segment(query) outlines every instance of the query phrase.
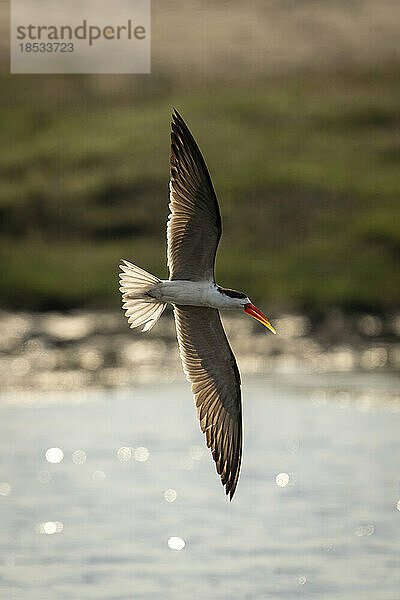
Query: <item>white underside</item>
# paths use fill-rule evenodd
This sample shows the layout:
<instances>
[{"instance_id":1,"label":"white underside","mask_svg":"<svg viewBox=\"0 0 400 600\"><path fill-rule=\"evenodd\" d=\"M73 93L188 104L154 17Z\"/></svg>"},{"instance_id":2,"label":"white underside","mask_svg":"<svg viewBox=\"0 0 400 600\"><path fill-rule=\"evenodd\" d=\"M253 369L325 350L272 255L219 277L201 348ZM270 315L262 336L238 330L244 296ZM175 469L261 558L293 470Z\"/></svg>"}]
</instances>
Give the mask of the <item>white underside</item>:
<instances>
[{"instance_id":1,"label":"white underside","mask_svg":"<svg viewBox=\"0 0 400 600\"><path fill-rule=\"evenodd\" d=\"M199 282L180 280L161 280L127 261L120 265L122 271L120 278L123 306L131 328L143 326L143 331L148 331L155 325L168 303L184 306L197 306L221 309L243 309L243 299L232 298L220 292L214 282L207 281Z\"/></svg>"},{"instance_id":2,"label":"white underside","mask_svg":"<svg viewBox=\"0 0 400 600\"><path fill-rule=\"evenodd\" d=\"M150 291L151 295L163 302L181 305L199 306L203 306L221 309L237 309L241 307L237 299L230 298L218 291L217 287L214 282L205 281L201 282L196 282L185 280L163 280Z\"/></svg>"}]
</instances>

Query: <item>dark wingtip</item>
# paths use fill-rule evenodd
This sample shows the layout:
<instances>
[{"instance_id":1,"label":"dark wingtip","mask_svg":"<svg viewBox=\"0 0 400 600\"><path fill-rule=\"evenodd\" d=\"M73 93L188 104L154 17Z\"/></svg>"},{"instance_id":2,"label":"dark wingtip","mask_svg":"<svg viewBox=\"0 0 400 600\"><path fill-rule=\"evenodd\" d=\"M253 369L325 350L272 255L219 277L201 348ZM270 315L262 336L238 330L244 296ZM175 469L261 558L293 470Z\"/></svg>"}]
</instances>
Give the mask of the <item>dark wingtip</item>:
<instances>
[{"instance_id":1,"label":"dark wingtip","mask_svg":"<svg viewBox=\"0 0 400 600\"><path fill-rule=\"evenodd\" d=\"M171 130L171 135L178 133L179 131L182 127L182 125L185 125L183 119L175 107L174 106L172 111Z\"/></svg>"},{"instance_id":2,"label":"dark wingtip","mask_svg":"<svg viewBox=\"0 0 400 600\"><path fill-rule=\"evenodd\" d=\"M236 489L236 485L231 489L226 491L227 495L229 492L229 501L231 502L235 493Z\"/></svg>"},{"instance_id":3,"label":"dark wingtip","mask_svg":"<svg viewBox=\"0 0 400 600\"><path fill-rule=\"evenodd\" d=\"M179 121L183 122L183 118L182 117L176 108L177 107L173 107L172 113L172 117L173 123L179 122Z\"/></svg>"}]
</instances>

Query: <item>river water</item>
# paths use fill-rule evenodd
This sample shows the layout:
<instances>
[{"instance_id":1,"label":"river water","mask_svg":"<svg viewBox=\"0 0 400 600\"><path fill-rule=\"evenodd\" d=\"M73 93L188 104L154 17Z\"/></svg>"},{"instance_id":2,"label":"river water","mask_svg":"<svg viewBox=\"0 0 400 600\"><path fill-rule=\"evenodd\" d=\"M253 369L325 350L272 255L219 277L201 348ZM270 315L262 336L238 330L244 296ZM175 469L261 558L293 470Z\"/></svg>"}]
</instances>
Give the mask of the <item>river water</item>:
<instances>
[{"instance_id":1,"label":"river water","mask_svg":"<svg viewBox=\"0 0 400 600\"><path fill-rule=\"evenodd\" d=\"M323 374L245 377L243 382L245 435L244 459L238 489L231 504L224 494L198 425L188 385L184 380L162 385L138 385L130 389L2 398L0 406L0 596L8 600L104 600L213 598L245 600L310 598L352 600L397 600L400 596L400 404L397 378L387 374Z\"/></svg>"}]
</instances>

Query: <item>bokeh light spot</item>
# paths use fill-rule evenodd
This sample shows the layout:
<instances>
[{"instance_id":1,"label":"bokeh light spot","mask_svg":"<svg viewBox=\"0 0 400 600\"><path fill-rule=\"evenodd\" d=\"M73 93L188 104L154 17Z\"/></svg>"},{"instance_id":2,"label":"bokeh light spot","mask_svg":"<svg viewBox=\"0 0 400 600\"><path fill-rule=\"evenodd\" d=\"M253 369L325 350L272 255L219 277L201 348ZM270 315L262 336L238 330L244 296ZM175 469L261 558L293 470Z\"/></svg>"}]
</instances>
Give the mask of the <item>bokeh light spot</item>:
<instances>
[{"instance_id":1,"label":"bokeh light spot","mask_svg":"<svg viewBox=\"0 0 400 600\"><path fill-rule=\"evenodd\" d=\"M356 531L356 535L359 537L370 536L374 534L375 530L375 528L373 524L367 524L365 525L361 525L357 527Z\"/></svg>"},{"instance_id":2,"label":"bokeh light spot","mask_svg":"<svg viewBox=\"0 0 400 600\"><path fill-rule=\"evenodd\" d=\"M317 389L312 393L311 397L311 401L313 405L317 407L321 406L325 404L327 400L326 393L325 391L321 389Z\"/></svg>"},{"instance_id":3,"label":"bokeh light spot","mask_svg":"<svg viewBox=\"0 0 400 600\"><path fill-rule=\"evenodd\" d=\"M186 545L184 540L181 538L177 536L173 536L168 539L168 545L170 549L179 551L183 549Z\"/></svg>"},{"instance_id":4,"label":"bokeh light spot","mask_svg":"<svg viewBox=\"0 0 400 600\"><path fill-rule=\"evenodd\" d=\"M279 473L276 477L276 484L280 487L285 487L288 485L290 478L288 474L283 472L281 473Z\"/></svg>"},{"instance_id":5,"label":"bokeh light spot","mask_svg":"<svg viewBox=\"0 0 400 600\"><path fill-rule=\"evenodd\" d=\"M64 456L62 449L55 447L54 448L50 448L46 450L45 456L47 461L54 464L59 463L63 460Z\"/></svg>"},{"instance_id":6,"label":"bokeh light spot","mask_svg":"<svg viewBox=\"0 0 400 600\"><path fill-rule=\"evenodd\" d=\"M117 456L119 461L122 462L127 462L131 460L132 456L132 449L129 447L122 447L117 450Z\"/></svg>"},{"instance_id":7,"label":"bokeh light spot","mask_svg":"<svg viewBox=\"0 0 400 600\"><path fill-rule=\"evenodd\" d=\"M0 496L7 496L9 495L11 491L11 487L9 483L5 482L0 482Z\"/></svg>"},{"instance_id":8,"label":"bokeh light spot","mask_svg":"<svg viewBox=\"0 0 400 600\"><path fill-rule=\"evenodd\" d=\"M144 447L136 447L134 451L134 457L135 461L140 462L146 462L149 458L150 454L148 449Z\"/></svg>"},{"instance_id":9,"label":"bokeh light spot","mask_svg":"<svg viewBox=\"0 0 400 600\"><path fill-rule=\"evenodd\" d=\"M47 521L49 522L44 522L37 524L35 528L38 533L42 534L51 535L62 532L64 527L62 522L58 521Z\"/></svg>"},{"instance_id":10,"label":"bokeh light spot","mask_svg":"<svg viewBox=\"0 0 400 600\"><path fill-rule=\"evenodd\" d=\"M177 493L176 490L169 488L164 493L164 497L167 502L171 503L175 501L177 497Z\"/></svg>"},{"instance_id":11,"label":"bokeh light spot","mask_svg":"<svg viewBox=\"0 0 400 600\"><path fill-rule=\"evenodd\" d=\"M75 464L80 465L78 464L83 464L85 463L87 458L86 453L82 450L77 450L72 453L72 460L74 463Z\"/></svg>"}]
</instances>

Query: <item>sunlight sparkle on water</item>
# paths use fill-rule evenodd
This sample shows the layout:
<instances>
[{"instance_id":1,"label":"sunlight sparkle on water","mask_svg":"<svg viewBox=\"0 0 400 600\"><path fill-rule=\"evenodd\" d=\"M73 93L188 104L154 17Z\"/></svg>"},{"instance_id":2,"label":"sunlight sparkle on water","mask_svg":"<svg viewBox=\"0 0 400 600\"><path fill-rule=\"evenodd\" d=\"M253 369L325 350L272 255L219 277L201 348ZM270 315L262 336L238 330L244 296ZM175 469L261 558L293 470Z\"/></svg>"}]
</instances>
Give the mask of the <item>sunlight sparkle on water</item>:
<instances>
[{"instance_id":1,"label":"sunlight sparkle on water","mask_svg":"<svg viewBox=\"0 0 400 600\"><path fill-rule=\"evenodd\" d=\"M399 512L400 510L400 500L398 500L396 507Z\"/></svg>"},{"instance_id":2,"label":"sunlight sparkle on water","mask_svg":"<svg viewBox=\"0 0 400 600\"><path fill-rule=\"evenodd\" d=\"M56 448L51 448L47 449L45 454L46 458L47 461L54 464L59 463L63 460L64 456L62 449L55 447Z\"/></svg>"},{"instance_id":3,"label":"sunlight sparkle on water","mask_svg":"<svg viewBox=\"0 0 400 600\"><path fill-rule=\"evenodd\" d=\"M375 530L375 528L373 524L369 524L365 525L360 525L356 530L356 535L359 537L370 536L374 534Z\"/></svg>"},{"instance_id":4,"label":"sunlight sparkle on water","mask_svg":"<svg viewBox=\"0 0 400 600\"><path fill-rule=\"evenodd\" d=\"M168 538L168 544L169 548L175 550L179 551L183 549L185 546L185 542L182 538L175 536Z\"/></svg>"},{"instance_id":5,"label":"sunlight sparkle on water","mask_svg":"<svg viewBox=\"0 0 400 600\"><path fill-rule=\"evenodd\" d=\"M164 497L167 502L171 503L175 501L177 497L177 493L176 490L169 488L164 493Z\"/></svg>"},{"instance_id":6,"label":"sunlight sparkle on water","mask_svg":"<svg viewBox=\"0 0 400 600\"><path fill-rule=\"evenodd\" d=\"M47 521L49 522L44 522L37 524L35 529L38 533L43 534L52 535L56 533L61 533L63 530L63 523L59 521Z\"/></svg>"},{"instance_id":7,"label":"sunlight sparkle on water","mask_svg":"<svg viewBox=\"0 0 400 600\"><path fill-rule=\"evenodd\" d=\"M360 332L365 335L370 336L377 336L381 333L382 329L382 322L380 318L372 315L365 315L359 318L357 322L357 326Z\"/></svg>"},{"instance_id":8,"label":"sunlight sparkle on water","mask_svg":"<svg viewBox=\"0 0 400 600\"><path fill-rule=\"evenodd\" d=\"M288 485L290 478L288 474L286 473L279 473L276 477L276 484L280 487L284 487Z\"/></svg>"},{"instance_id":9,"label":"sunlight sparkle on water","mask_svg":"<svg viewBox=\"0 0 400 600\"><path fill-rule=\"evenodd\" d=\"M135 461L140 462L144 462L148 460L150 454L148 449L144 447L138 447L134 449L134 457Z\"/></svg>"},{"instance_id":10,"label":"sunlight sparkle on water","mask_svg":"<svg viewBox=\"0 0 400 600\"><path fill-rule=\"evenodd\" d=\"M0 482L0 496L5 496L9 495L11 491L11 487L9 483L5 482Z\"/></svg>"},{"instance_id":11,"label":"sunlight sparkle on water","mask_svg":"<svg viewBox=\"0 0 400 600\"><path fill-rule=\"evenodd\" d=\"M381 347L375 347L367 350L363 352L361 359L361 366L367 369L373 369L385 366L387 359L387 352L385 348Z\"/></svg>"},{"instance_id":12,"label":"sunlight sparkle on water","mask_svg":"<svg viewBox=\"0 0 400 600\"><path fill-rule=\"evenodd\" d=\"M87 458L86 453L82 450L77 450L72 453L72 460L74 463L75 464L83 464L85 463Z\"/></svg>"},{"instance_id":13,"label":"sunlight sparkle on water","mask_svg":"<svg viewBox=\"0 0 400 600\"><path fill-rule=\"evenodd\" d=\"M129 447L122 447L117 450L117 456L119 461L122 462L127 462L131 460L132 456L132 449ZM136 457L135 458L137 461Z\"/></svg>"},{"instance_id":14,"label":"sunlight sparkle on water","mask_svg":"<svg viewBox=\"0 0 400 600\"><path fill-rule=\"evenodd\" d=\"M327 544L323 545L321 549L325 552L330 552L334 551L334 545L331 543L325 543Z\"/></svg>"},{"instance_id":15,"label":"sunlight sparkle on water","mask_svg":"<svg viewBox=\"0 0 400 600\"><path fill-rule=\"evenodd\" d=\"M321 389L317 389L312 393L311 397L311 401L313 405L317 407L321 406L325 404L327 400L325 391Z\"/></svg>"}]
</instances>

